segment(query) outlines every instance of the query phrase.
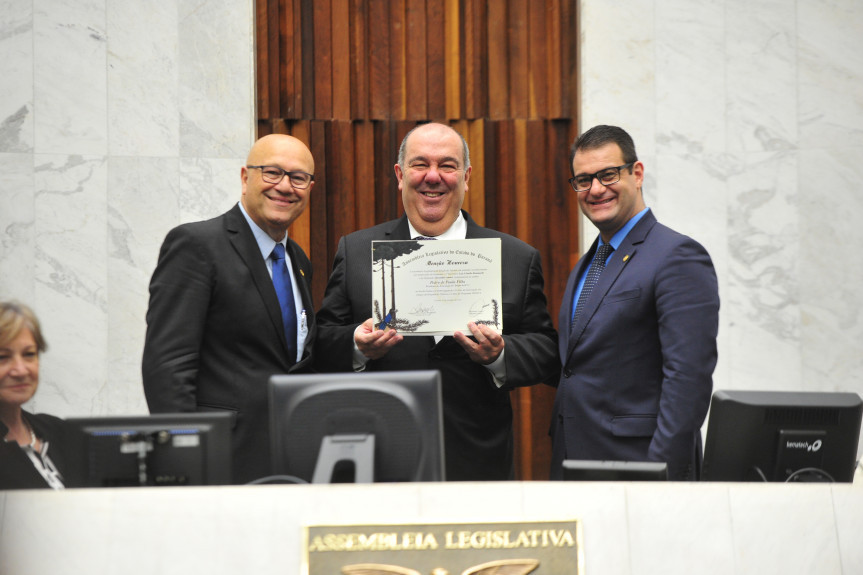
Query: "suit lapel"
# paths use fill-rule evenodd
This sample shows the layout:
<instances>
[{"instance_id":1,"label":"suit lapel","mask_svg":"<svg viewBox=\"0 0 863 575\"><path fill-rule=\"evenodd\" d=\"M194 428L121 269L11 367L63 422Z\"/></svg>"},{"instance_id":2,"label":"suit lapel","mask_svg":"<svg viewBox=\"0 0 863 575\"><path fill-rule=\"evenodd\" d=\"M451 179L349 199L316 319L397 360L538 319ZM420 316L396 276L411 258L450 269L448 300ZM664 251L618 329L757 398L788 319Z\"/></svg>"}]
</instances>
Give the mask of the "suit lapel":
<instances>
[{"instance_id":1,"label":"suit lapel","mask_svg":"<svg viewBox=\"0 0 863 575\"><path fill-rule=\"evenodd\" d=\"M302 303L302 311L307 323L306 345L304 349L301 361L307 357L311 352L311 346L307 344L314 341L316 328L316 323L314 319L314 305L310 289L311 273L311 269L305 269L306 258L301 258L298 253L300 249L298 245L293 241L289 239L287 243L288 247L288 251L294 275L300 292Z\"/></svg>"},{"instance_id":2,"label":"suit lapel","mask_svg":"<svg viewBox=\"0 0 863 575\"><path fill-rule=\"evenodd\" d=\"M288 251L294 275L301 293L301 298L303 305L303 310L309 310L314 308L309 285L311 276L306 274L311 274L311 270L307 270L301 263L301 259L298 254L299 247L295 242L288 240Z\"/></svg>"},{"instance_id":3,"label":"suit lapel","mask_svg":"<svg viewBox=\"0 0 863 575\"><path fill-rule=\"evenodd\" d=\"M573 271L569 277L562 301L558 319L559 331L561 335L559 343L561 357L565 357L572 346L570 345L574 340L574 334L572 320L575 290L585 267L592 257L595 252L598 243L596 240L588 251L577 263Z\"/></svg>"},{"instance_id":4,"label":"suit lapel","mask_svg":"<svg viewBox=\"0 0 863 575\"><path fill-rule=\"evenodd\" d=\"M393 241L400 240L411 240L410 231L406 215L402 215L402 217L395 221L394 226L385 232L386 236L384 239Z\"/></svg>"},{"instance_id":5,"label":"suit lapel","mask_svg":"<svg viewBox=\"0 0 863 575\"><path fill-rule=\"evenodd\" d=\"M626 236L623 241L615 252L613 257L604 270L589 297L582 312L575 323L571 327L566 355L567 361L573 352L578 341L607 294L627 265L636 255L638 245L642 244L650 230L656 222L655 216L649 210ZM585 263L580 263L579 274L572 274L577 278L581 276L580 272L591 258L584 257ZM597 242L594 243L591 249L591 256L596 251ZM569 302L572 302L571 291ZM572 290L576 289L573 284Z\"/></svg>"},{"instance_id":6,"label":"suit lapel","mask_svg":"<svg viewBox=\"0 0 863 575\"><path fill-rule=\"evenodd\" d=\"M287 343L282 324L281 311L273 283L261 254L260 249L249 226L237 205L225 215L226 228L229 240L237 253L248 269L259 294L264 304L269 318L279 338L283 349L287 352Z\"/></svg>"},{"instance_id":7,"label":"suit lapel","mask_svg":"<svg viewBox=\"0 0 863 575\"><path fill-rule=\"evenodd\" d=\"M481 231L484 229L476 223L466 211L462 210L463 217L465 218L467 224L466 233L466 239L473 239L477 238L482 237Z\"/></svg>"}]
</instances>

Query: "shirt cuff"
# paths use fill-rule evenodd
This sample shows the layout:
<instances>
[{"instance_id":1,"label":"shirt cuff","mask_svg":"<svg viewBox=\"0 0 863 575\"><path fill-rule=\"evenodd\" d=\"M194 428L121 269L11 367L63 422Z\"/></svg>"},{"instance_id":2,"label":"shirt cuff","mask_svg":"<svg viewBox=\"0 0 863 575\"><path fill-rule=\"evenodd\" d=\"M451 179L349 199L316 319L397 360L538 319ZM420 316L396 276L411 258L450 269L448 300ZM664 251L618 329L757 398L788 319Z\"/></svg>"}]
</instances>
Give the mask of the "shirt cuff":
<instances>
[{"instance_id":1,"label":"shirt cuff","mask_svg":"<svg viewBox=\"0 0 863 575\"><path fill-rule=\"evenodd\" d=\"M495 384L498 388L502 388L506 383L506 370L504 358L505 348L496 360L491 363L483 366L489 371L493 378Z\"/></svg>"},{"instance_id":2,"label":"shirt cuff","mask_svg":"<svg viewBox=\"0 0 863 575\"><path fill-rule=\"evenodd\" d=\"M353 343L353 368L354 372L360 372L365 370L366 365L369 360L359 349L356 343L356 339L354 336ZM361 326L358 326L355 330L354 334L356 334L356 330L360 329Z\"/></svg>"}]
</instances>

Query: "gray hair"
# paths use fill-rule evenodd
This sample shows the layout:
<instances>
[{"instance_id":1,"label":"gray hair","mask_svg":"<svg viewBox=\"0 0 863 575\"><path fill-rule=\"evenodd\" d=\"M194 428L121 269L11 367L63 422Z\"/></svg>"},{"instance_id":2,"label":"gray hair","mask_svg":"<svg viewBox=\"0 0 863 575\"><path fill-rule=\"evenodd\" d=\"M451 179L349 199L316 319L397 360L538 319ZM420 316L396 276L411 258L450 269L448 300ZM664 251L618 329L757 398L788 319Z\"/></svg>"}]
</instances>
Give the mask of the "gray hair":
<instances>
[{"instance_id":1,"label":"gray hair","mask_svg":"<svg viewBox=\"0 0 863 575\"><path fill-rule=\"evenodd\" d=\"M426 123L424 124L420 124L411 129L404 137L399 148L398 157L398 165L404 170L405 166L406 146L407 140L414 131L421 127L431 125L431 124ZM467 169L470 165L469 147L464 137L456 130L451 127L444 124L438 124L451 130L458 135L462 142L463 147L464 169Z\"/></svg>"}]
</instances>

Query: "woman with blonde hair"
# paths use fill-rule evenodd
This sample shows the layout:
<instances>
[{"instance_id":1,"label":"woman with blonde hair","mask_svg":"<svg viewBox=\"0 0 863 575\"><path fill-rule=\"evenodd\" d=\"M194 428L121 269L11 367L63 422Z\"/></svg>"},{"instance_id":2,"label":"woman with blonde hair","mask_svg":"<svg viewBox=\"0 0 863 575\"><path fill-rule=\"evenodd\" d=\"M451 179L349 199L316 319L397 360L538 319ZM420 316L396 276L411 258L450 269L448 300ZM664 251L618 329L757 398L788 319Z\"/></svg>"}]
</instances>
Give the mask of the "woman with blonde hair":
<instances>
[{"instance_id":1,"label":"woman with blonde hair","mask_svg":"<svg viewBox=\"0 0 863 575\"><path fill-rule=\"evenodd\" d=\"M74 473L72 459L69 455L74 432L62 419L46 414L31 414L21 407L34 396L39 384L39 356L47 347L37 318L30 308L22 304L10 302L0 302L0 439L0 489L41 488L48 487L60 489L69 484L69 480Z\"/></svg>"}]
</instances>

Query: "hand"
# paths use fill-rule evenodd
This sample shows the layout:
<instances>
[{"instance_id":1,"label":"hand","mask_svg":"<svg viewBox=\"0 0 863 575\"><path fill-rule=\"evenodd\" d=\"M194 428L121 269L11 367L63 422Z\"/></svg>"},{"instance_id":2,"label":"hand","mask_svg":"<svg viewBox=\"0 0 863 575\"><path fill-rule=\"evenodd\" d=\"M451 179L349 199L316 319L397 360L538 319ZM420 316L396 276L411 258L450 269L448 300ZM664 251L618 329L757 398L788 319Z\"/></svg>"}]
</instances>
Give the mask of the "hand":
<instances>
[{"instance_id":1,"label":"hand","mask_svg":"<svg viewBox=\"0 0 863 575\"><path fill-rule=\"evenodd\" d=\"M372 318L369 318L354 331L354 340L357 347L363 355L370 359L379 359L387 354L389 350L404 339L396 330L389 328L384 330L376 329Z\"/></svg>"},{"instance_id":2,"label":"hand","mask_svg":"<svg viewBox=\"0 0 863 575\"><path fill-rule=\"evenodd\" d=\"M495 361L500 355L504 348L504 341L501 335L492 328L486 325L478 324L474 322L469 322L468 327L476 341L475 342L460 331L456 331L453 336L456 341L464 348L472 360L483 365L487 365Z\"/></svg>"}]
</instances>

